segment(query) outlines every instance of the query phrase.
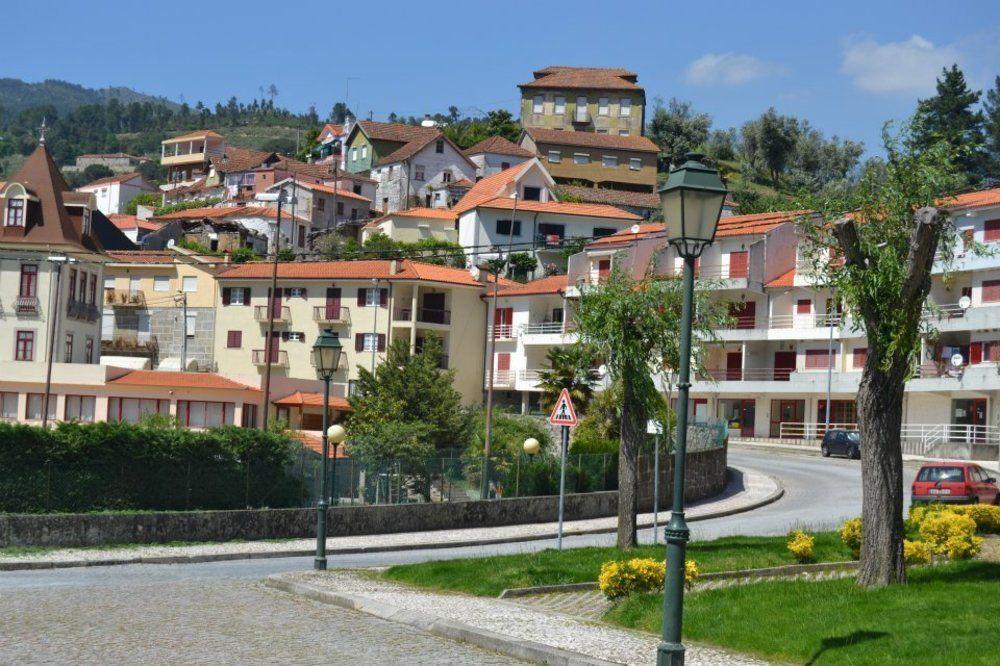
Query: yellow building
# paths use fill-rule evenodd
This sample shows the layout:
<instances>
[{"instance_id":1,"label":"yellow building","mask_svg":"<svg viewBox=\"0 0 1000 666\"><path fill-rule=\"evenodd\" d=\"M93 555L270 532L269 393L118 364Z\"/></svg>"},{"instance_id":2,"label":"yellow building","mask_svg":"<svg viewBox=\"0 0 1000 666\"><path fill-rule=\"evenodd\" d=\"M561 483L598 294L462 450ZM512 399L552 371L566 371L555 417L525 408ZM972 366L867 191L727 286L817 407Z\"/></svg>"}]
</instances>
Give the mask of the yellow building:
<instances>
[{"instance_id":1,"label":"yellow building","mask_svg":"<svg viewBox=\"0 0 1000 666\"><path fill-rule=\"evenodd\" d=\"M602 68L550 66L533 72L533 80L520 85L521 95L521 122L523 127L603 133L622 136L642 136L644 129L645 91L637 82L637 74L621 68Z\"/></svg>"},{"instance_id":2,"label":"yellow building","mask_svg":"<svg viewBox=\"0 0 1000 666\"><path fill-rule=\"evenodd\" d=\"M167 169L167 179L170 183L189 185L199 178L208 175L212 158L222 158L225 148L223 136L209 130L200 130L167 139L161 142L161 164Z\"/></svg>"},{"instance_id":3,"label":"yellow building","mask_svg":"<svg viewBox=\"0 0 1000 666\"><path fill-rule=\"evenodd\" d=\"M457 242L458 238L456 214L449 209L425 208L412 208L387 214L373 220L362 229L362 243L377 233L383 234L395 241L413 243L427 239L443 241Z\"/></svg>"},{"instance_id":4,"label":"yellow building","mask_svg":"<svg viewBox=\"0 0 1000 666\"><path fill-rule=\"evenodd\" d=\"M483 370L485 306L479 297L484 285L466 270L411 261L369 260L365 261L280 263L278 267L278 297L269 303L272 263L241 264L219 274L220 303L215 320L215 361L218 371L229 376L259 380L270 363L273 378L316 379L311 357L312 347L321 330L329 329L338 334L344 349L340 370L334 375L334 393L345 394L358 377L359 366L370 370L384 359L388 346L396 339L406 340L412 350L420 349L427 335L434 333L442 339L444 355L441 366L455 370L455 387L469 403L481 400ZM266 343L269 324L269 306L274 310L274 331L269 356Z\"/></svg>"},{"instance_id":5,"label":"yellow building","mask_svg":"<svg viewBox=\"0 0 1000 666\"><path fill-rule=\"evenodd\" d=\"M564 184L648 193L653 193L657 180L657 160L659 149L650 139L642 136L621 136L583 132L568 132L549 129L525 128L522 134L520 145L538 155L555 181Z\"/></svg>"}]
</instances>

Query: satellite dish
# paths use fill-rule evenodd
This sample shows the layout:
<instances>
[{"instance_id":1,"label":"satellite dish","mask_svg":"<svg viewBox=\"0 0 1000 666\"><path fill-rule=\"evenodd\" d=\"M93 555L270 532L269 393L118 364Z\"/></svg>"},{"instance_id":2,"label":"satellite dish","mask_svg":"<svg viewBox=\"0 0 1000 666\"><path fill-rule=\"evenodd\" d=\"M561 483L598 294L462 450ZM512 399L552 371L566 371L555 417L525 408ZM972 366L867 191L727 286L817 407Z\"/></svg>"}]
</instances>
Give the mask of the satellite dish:
<instances>
[{"instance_id":1,"label":"satellite dish","mask_svg":"<svg viewBox=\"0 0 1000 666\"><path fill-rule=\"evenodd\" d=\"M970 296L964 295L959 299L958 304L961 309L966 310L971 306L972 302Z\"/></svg>"},{"instance_id":2,"label":"satellite dish","mask_svg":"<svg viewBox=\"0 0 1000 666\"><path fill-rule=\"evenodd\" d=\"M636 234L638 234L640 230L640 226L637 224L633 224L630 228L631 233Z\"/></svg>"},{"instance_id":3,"label":"satellite dish","mask_svg":"<svg viewBox=\"0 0 1000 666\"><path fill-rule=\"evenodd\" d=\"M175 240L173 239L169 239L166 244L167 248L173 248L175 245Z\"/></svg>"},{"instance_id":4,"label":"satellite dish","mask_svg":"<svg viewBox=\"0 0 1000 666\"><path fill-rule=\"evenodd\" d=\"M599 375L603 376L607 375L608 370L607 365L603 364L598 368Z\"/></svg>"},{"instance_id":5,"label":"satellite dish","mask_svg":"<svg viewBox=\"0 0 1000 666\"><path fill-rule=\"evenodd\" d=\"M950 359L951 365L957 368L962 366L964 362L963 356L959 353L954 353Z\"/></svg>"}]
</instances>

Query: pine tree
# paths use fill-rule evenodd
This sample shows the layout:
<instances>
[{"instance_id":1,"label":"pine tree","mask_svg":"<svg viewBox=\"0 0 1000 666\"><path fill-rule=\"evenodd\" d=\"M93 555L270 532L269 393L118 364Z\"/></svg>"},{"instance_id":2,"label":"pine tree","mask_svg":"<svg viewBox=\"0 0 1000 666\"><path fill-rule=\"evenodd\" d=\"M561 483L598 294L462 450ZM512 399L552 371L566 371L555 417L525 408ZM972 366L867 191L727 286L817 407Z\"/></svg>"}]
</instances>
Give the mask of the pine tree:
<instances>
[{"instance_id":1,"label":"pine tree","mask_svg":"<svg viewBox=\"0 0 1000 666\"><path fill-rule=\"evenodd\" d=\"M1000 76L996 76L994 83L994 87L988 91L987 90L983 108L984 112L985 147L990 159L989 176L995 179L1000 178Z\"/></svg>"},{"instance_id":2,"label":"pine tree","mask_svg":"<svg viewBox=\"0 0 1000 666\"><path fill-rule=\"evenodd\" d=\"M981 92L970 90L963 72L955 64L949 69L944 67L941 78L937 79L936 95L918 102L914 138L916 147L926 150L941 140L945 141L957 155L957 163L970 182L975 183L981 180L985 174L984 133L984 119L982 113L974 109L981 96Z\"/></svg>"}]
</instances>

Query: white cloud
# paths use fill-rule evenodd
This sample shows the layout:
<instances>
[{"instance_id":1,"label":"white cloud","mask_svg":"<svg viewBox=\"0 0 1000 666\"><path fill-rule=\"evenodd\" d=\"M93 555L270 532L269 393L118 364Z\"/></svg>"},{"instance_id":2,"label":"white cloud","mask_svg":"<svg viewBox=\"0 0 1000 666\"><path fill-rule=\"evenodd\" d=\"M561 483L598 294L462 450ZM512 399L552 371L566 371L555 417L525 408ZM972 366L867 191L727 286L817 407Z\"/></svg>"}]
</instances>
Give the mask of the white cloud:
<instances>
[{"instance_id":1,"label":"white cloud","mask_svg":"<svg viewBox=\"0 0 1000 666\"><path fill-rule=\"evenodd\" d=\"M776 74L784 73L785 68L775 63L769 63L748 54L728 53L707 53L690 64L686 69L685 76L688 83L701 86L721 85L726 86L738 86Z\"/></svg>"},{"instance_id":2,"label":"white cloud","mask_svg":"<svg viewBox=\"0 0 1000 666\"><path fill-rule=\"evenodd\" d=\"M928 40L918 35L914 35L905 41L880 44L870 39L851 39L845 45L841 70L852 78L855 85L863 90L876 93L911 93L922 94L933 91L936 79L940 74L942 68L962 60L960 53L953 46L936 46Z\"/></svg>"}]
</instances>

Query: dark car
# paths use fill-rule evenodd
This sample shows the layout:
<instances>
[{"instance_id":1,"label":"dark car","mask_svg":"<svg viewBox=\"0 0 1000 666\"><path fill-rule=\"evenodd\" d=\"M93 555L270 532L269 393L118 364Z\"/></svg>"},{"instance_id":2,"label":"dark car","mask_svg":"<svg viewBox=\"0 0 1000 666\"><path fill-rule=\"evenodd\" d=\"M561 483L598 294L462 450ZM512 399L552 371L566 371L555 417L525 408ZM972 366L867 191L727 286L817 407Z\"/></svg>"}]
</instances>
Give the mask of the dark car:
<instances>
[{"instance_id":1,"label":"dark car","mask_svg":"<svg viewBox=\"0 0 1000 666\"><path fill-rule=\"evenodd\" d=\"M836 429L831 429L825 433L821 446L821 452L824 457L828 457L831 455L842 455L854 459L860 458L860 437L858 432L838 428Z\"/></svg>"},{"instance_id":2,"label":"dark car","mask_svg":"<svg viewBox=\"0 0 1000 666\"><path fill-rule=\"evenodd\" d=\"M1000 494L995 478L977 464L965 461L924 463L911 486L912 504L933 502L952 503L974 503L997 504Z\"/></svg>"}]
</instances>

